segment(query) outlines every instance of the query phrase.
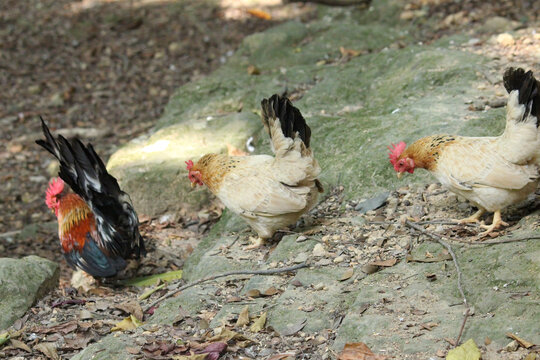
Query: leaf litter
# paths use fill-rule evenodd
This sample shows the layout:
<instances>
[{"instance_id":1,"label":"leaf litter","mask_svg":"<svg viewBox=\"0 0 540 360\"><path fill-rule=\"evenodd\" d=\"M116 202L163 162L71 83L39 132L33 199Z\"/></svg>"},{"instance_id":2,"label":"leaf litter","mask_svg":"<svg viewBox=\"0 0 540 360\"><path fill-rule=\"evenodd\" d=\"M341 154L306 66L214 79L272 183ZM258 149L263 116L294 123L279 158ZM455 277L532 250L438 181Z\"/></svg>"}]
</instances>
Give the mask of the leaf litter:
<instances>
[{"instance_id":1,"label":"leaf litter","mask_svg":"<svg viewBox=\"0 0 540 360\"><path fill-rule=\"evenodd\" d=\"M246 33L270 26L273 22L266 20L258 22L256 15L241 27L228 32L226 38L212 38L204 45L189 49L193 61L177 61L184 55L176 49L184 47L173 33L159 33L168 50L163 52L163 44L152 41L157 26L169 22L178 13L164 7L131 9L128 14L112 3L82 12L66 1L50 1L42 7L7 0L11 8L8 19L28 18L30 24L6 33L5 44L14 44L23 33L37 52L24 47L0 54L8 57L6 64L20 64L19 69L8 68L7 73L18 76L16 83L0 95L0 123L7 125L5 135L7 140L0 149L0 177L5 185L0 190L0 197L6 200L0 214L0 233L17 232L30 222L40 222L34 236L7 240L11 235L0 238L0 250L16 257L32 253L60 262L62 271L60 289L44 297L28 312L27 325L18 322L19 331L0 333L0 356L14 357L28 351L25 345L51 359L69 357L107 334L129 314L129 322L136 324L142 317L138 310L121 305L129 299L134 299L147 289L89 287L79 292L71 289L69 269L59 252L53 215L45 209L41 195L47 181L46 177L29 180L49 164L31 142L40 134L35 117L41 113L51 122L54 130L85 129L78 134L93 142L105 159L118 146L148 130L154 123L147 120L159 117L170 93L181 84L196 79L220 65L221 54L234 47ZM202 331L188 312L179 315L178 327L160 326L144 333L141 344L128 349L129 354L143 354L151 358L182 356L188 358L215 356L216 352L196 354L195 349L211 348L212 343L229 343L225 355L234 358L239 354L264 352L257 344L270 344L275 352L271 358L294 358L296 353L322 354L328 351L328 341L336 334L324 332L309 336L302 332L306 321L294 323L285 339L262 324L261 331L249 333L253 340L234 330L234 325ZM372 263L390 264L406 258L409 244L395 243L396 239L405 235L378 221L388 221L394 214L389 206L368 212L366 228L357 225L350 219L357 216L353 210L360 202L347 203L345 216L338 211L342 198L336 193L318 207L314 215L322 221L300 235L314 236L325 244L320 255L320 264L342 258L335 263L337 278L355 282L354 269L364 269ZM222 210L217 206L209 219L180 214L178 222L164 222L141 215L142 232L160 249L143 262L137 276L178 271L183 266L183 260L220 215ZM223 24L222 13L187 2L213 34L219 34ZM519 51L518 47L505 49L486 43L471 50L509 58ZM451 237L469 237L477 234L475 229L458 226L443 227L443 235ZM119 76L107 76L120 60L110 54L127 54L127 72ZM412 308L410 315L422 330L431 331L433 323L419 321L430 312ZM163 295L166 283L147 290L149 297ZM516 43L525 47L536 46L535 39L527 46L525 35L517 31ZM182 254L171 253L169 243L178 240L183 246ZM253 297L279 295L280 286L265 290ZM358 56L356 49L339 49L343 58ZM169 62L186 64L186 69L170 72ZM366 304L360 313L370 309L385 311L382 304ZM182 24L186 31L201 32L198 27L187 21ZM226 299L242 302L245 298L225 292ZM109 10L118 18L104 21L103 10ZM141 39L140 44L130 45L128 40L134 34ZM42 52L54 60L45 64L38 58ZM526 348L532 343L514 338L517 345ZM74 67L59 66L66 63L64 54L73 60ZM67 75L59 81L52 80L60 70ZM447 261L445 254L424 260ZM310 287L294 279L290 285L297 287ZM412 190L401 194L391 194L390 199L401 198ZM32 70L36 64L43 65L39 74ZM193 219L198 226L188 228ZM367 253L360 256L358 246ZM133 80L148 75L143 81ZM374 272L382 265L373 265ZM106 132L96 131L107 126ZM437 225L430 225L431 230L436 230ZM116 125L109 123L114 117ZM415 304L421 308L426 304Z\"/></svg>"}]
</instances>

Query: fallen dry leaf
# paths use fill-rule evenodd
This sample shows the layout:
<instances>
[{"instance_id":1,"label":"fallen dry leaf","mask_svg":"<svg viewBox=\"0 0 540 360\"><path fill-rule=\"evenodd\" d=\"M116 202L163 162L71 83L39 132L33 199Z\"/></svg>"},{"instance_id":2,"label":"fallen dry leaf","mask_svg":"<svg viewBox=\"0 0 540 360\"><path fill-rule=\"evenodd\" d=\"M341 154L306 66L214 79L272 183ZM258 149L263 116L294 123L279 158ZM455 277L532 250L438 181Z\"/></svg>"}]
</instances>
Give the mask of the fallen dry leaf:
<instances>
[{"instance_id":1,"label":"fallen dry leaf","mask_svg":"<svg viewBox=\"0 0 540 360\"><path fill-rule=\"evenodd\" d=\"M254 321L250 328L250 331L255 332L259 332L264 328L266 321L267 314L265 311L258 319Z\"/></svg>"},{"instance_id":2,"label":"fallen dry leaf","mask_svg":"<svg viewBox=\"0 0 540 360\"><path fill-rule=\"evenodd\" d=\"M5 333L0 334L0 346L6 343L10 338L10 334L7 332L3 332Z\"/></svg>"},{"instance_id":3,"label":"fallen dry leaf","mask_svg":"<svg viewBox=\"0 0 540 360\"><path fill-rule=\"evenodd\" d=\"M217 342L209 345L202 349L195 351L198 354L207 354L206 360L217 360L220 356L222 354L226 351L228 345L224 342Z\"/></svg>"},{"instance_id":4,"label":"fallen dry leaf","mask_svg":"<svg viewBox=\"0 0 540 360\"><path fill-rule=\"evenodd\" d=\"M420 327L423 329L430 331L435 327L437 327L439 324L433 322L429 322L429 323L420 324Z\"/></svg>"},{"instance_id":5,"label":"fallen dry leaf","mask_svg":"<svg viewBox=\"0 0 540 360\"><path fill-rule=\"evenodd\" d=\"M307 322L307 320L308 319L304 318L297 323L287 327L286 329L280 332L280 335L285 336L289 336L294 334L298 332L304 328Z\"/></svg>"},{"instance_id":6,"label":"fallen dry leaf","mask_svg":"<svg viewBox=\"0 0 540 360\"><path fill-rule=\"evenodd\" d=\"M10 342L13 347L23 350L30 353L32 352L31 348L23 342L15 339L10 339Z\"/></svg>"},{"instance_id":7,"label":"fallen dry leaf","mask_svg":"<svg viewBox=\"0 0 540 360\"><path fill-rule=\"evenodd\" d=\"M272 18L272 17L268 12L258 9L247 9L246 12L251 15L257 18L265 20L271 20Z\"/></svg>"},{"instance_id":8,"label":"fallen dry leaf","mask_svg":"<svg viewBox=\"0 0 540 360\"><path fill-rule=\"evenodd\" d=\"M78 350L83 349L87 347L89 342L93 341L98 339L97 335L93 332L87 332L85 333L76 333L76 338L66 338L63 347L62 345L62 350Z\"/></svg>"},{"instance_id":9,"label":"fallen dry leaf","mask_svg":"<svg viewBox=\"0 0 540 360\"><path fill-rule=\"evenodd\" d=\"M353 276L354 272L354 270L351 266L351 268L349 268L344 272L339 280L342 281L348 280L349 279Z\"/></svg>"},{"instance_id":10,"label":"fallen dry leaf","mask_svg":"<svg viewBox=\"0 0 540 360\"><path fill-rule=\"evenodd\" d=\"M253 65L249 65L247 68L247 73L250 75L260 75L261 73L260 69L257 67Z\"/></svg>"},{"instance_id":11,"label":"fallen dry leaf","mask_svg":"<svg viewBox=\"0 0 540 360\"><path fill-rule=\"evenodd\" d=\"M506 333L505 335L515 340L523 347L527 349L528 349L534 346L534 344L523 339L514 334L510 333Z\"/></svg>"},{"instance_id":12,"label":"fallen dry leaf","mask_svg":"<svg viewBox=\"0 0 540 360\"><path fill-rule=\"evenodd\" d=\"M73 272L71 279L71 286L76 289L84 293L88 293L97 286L95 279L81 270L77 270Z\"/></svg>"},{"instance_id":13,"label":"fallen dry leaf","mask_svg":"<svg viewBox=\"0 0 540 360\"><path fill-rule=\"evenodd\" d=\"M248 324L249 322L249 307L247 304L241 311L237 320L236 325L238 327L244 326Z\"/></svg>"},{"instance_id":14,"label":"fallen dry leaf","mask_svg":"<svg viewBox=\"0 0 540 360\"><path fill-rule=\"evenodd\" d=\"M219 334L212 337L207 340L210 342L227 342L231 340L245 341L246 340L252 342L252 340L248 338L243 335L225 328Z\"/></svg>"},{"instance_id":15,"label":"fallen dry leaf","mask_svg":"<svg viewBox=\"0 0 540 360\"><path fill-rule=\"evenodd\" d=\"M362 271L363 272L369 275L370 274L372 274L378 271L379 269L379 267L375 265L371 264L365 264L367 265L363 265L361 269Z\"/></svg>"},{"instance_id":16,"label":"fallen dry leaf","mask_svg":"<svg viewBox=\"0 0 540 360\"><path fill-rule=\"evenodd\" d=\"M397 259L395 258L390 258L392 259L374 261L369 263L369 265L373 265L377 266L388 267L394 266L397 262Z\"/></svg>"},{"instance_id":17,"label":"fallen dry leaf","mask_svg":"<svg viewBox=\"0 0 540 360\"><path fill-rule=\"evenodd\" d=\"M131 316L127 317L118 323L111 330L111 332L118 331L124 331L133 330L142 325L144 324L133 315L129 315Z\"/></svg>"},{"instance_id":18,"label":"fallen dry leaf","mask_svg":"<svg viewBox=\"0 0 540 360\"><path fill-rule=\"evenodd\" d=\"M364 53L363 52L363 51L354 50L345 48L344 47L340 47L340 51L342 55L342 56L346 57L347 56L352 57L356 57Z\"/></svg>"},{"instance_id":19,"label":"fallen dry leaf","mask_svg":"<svg viewBox=\"0 0 540 360\"><path fill-rule=\"evenodd\" d=\"M143 311L139 303L133 300L129 300L122 303L118 304L115 305L116 308L121 310L128 314L136 316L135 317L135 318L141 321L143 320Z\"/></svg>"},{"instance_id":20,"label":"fallen dry leaf","mask_svg":"<svg viewBox=\"0 0 540 360\"><path fill-rule=\"evenodd\" d=\"M446 354L444 350L440 349L438 349L436 353L437 356L443 358L445 355Z\"/></svg>"},{"instance_id":21,"label":"fallen dry leaf","mask_svg":"<svg viewBox=\"0 0 540 360\"><path fill-rule=\"evenodd\" d=\"M54 343L47 342L43 342L36 345L35 345L33 349L38 351L42 353L48 358L54 360L60 360L60 357L57 352L56 347Z\"/></svg>"},{"instance_id":22,"label":"fallen dry leaf","mask_svg":"<svg viewBox=\"0 0 540 360\"><path fill-rule=\"evenodd\" d=\"M61 333L65 335L70 333L74 331L78 328L78 323L80 323L76 320L71 320L73 321L68 321L51 327L45 328L34 328L33 331L35 332L47 334L54 333Z\"/></svg>"},{"instance_id":23,"label":"fallen dry leaf","mask_svg":"<svg viewBox=\"0 0 540 360\"><path fill-rule=\"evenodd\" d=\"M251 289L246 292L246 296L253 298L257 298L261 296L261 294L259 290L255 289Z\"/></svg>"},{"instance_id":24,"label":"fallen dry leaf","mask_svg":"<svg viewBox=\"0 0 540 360\"><path fill-rule=\"evenodd\" d=\"M267 296L272 296L280 293L280 291L274 287L272 286L263 292L262 295Z\"/></svg>"},{"instance_id":25,"label":"fallen dry leaf","mask_svg":"<svg viewBox=\"0 0 540 360\"><path fill-rule=\"evenodd\" d=\"M469 339L468 341L461 345L449 351L447 355L446 360L479 360L481 357L481 353L473 339Z\"/></svg>"},{"instance_id":26,"label":"fallen dry leaf","mask_svg":"<svg viewBox=\"0 0 540 360\"><path fill-rule=\"evenodd\" d=\"M383 360L386 358L381 355L375 355L366 344L362 342L356 343L347 343L338 357L338 360Z\"/></svg>"}]
</instances>

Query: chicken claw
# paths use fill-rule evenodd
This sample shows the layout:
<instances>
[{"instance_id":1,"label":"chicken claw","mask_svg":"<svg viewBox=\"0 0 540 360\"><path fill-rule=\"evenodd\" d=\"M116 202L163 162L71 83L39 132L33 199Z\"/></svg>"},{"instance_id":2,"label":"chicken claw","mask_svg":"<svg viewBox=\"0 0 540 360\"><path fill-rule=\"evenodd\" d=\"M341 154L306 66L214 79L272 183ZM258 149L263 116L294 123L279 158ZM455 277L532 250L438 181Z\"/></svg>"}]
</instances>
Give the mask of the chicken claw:
<instances>
[{"instance_id":1,"label":"chicken claw","mask_svg":"<svg viewBox=\"0 0 540 360\"><path fill-rule=\"evenodd\" d=\"M244 250L251 250L260 248L264 246L265 245L265 241L263 238L259 237L249 237L249 239L252 243L252 244L245 247Z\"/></svg>"},{"instance_id":2,"label":"chicken claw","mask_svg":"<svg viewBox=\"0 0 540 360\"><path fill-rule=\"evenodd\" d=\"M484 214L485 210L484 209L480 209L472 215L466 218L460 220L456 220L459 224L474 223L479 223L480 221L481 216Z\"/></svg>"},{"instance_id":3,"label":"chicken claw","mask_svg":"<svg viewBox=\"0 0 540 360\"><path fill-rule=\"evenodd\" d=\"M483 232L479 234L477 234L481 237L485 236L489 234L494 230L499 228L502 226L508 226L509 224L501 220L501 214L500 209L499 211L495 211L493 216L493 220L492 224L488 226L486 225L479 225L483 228L487 230Z\"/></svg>"}]
</instances>

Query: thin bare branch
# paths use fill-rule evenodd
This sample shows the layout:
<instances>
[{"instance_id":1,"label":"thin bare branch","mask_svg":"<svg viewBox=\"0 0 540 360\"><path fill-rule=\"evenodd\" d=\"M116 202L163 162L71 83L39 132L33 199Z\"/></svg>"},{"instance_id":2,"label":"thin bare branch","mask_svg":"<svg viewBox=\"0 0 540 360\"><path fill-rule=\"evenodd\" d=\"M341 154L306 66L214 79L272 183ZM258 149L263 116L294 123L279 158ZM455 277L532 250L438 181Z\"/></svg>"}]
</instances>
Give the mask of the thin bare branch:
<instances>
[{"instance_id":1,"label":"thin bare branch","mask_svg":"<svg viewBox=\"0 0 540 360\"><path fill-rule=\"evenodd\" d=\"M222 273L217 274L203 278L181 286L179 283L174 286L177 287L171 290L150 304L145 307L144 311L147 312L151 308L155 306L164 300L168 298L173 296L179 292L202 283L224 277L236 275L271 275L288 272L295 271L299 269L309 266L305 263L301 263L293 266L272 269L260 270L243 270L233 271Z\"/></svg>"},{"instance_id":2,"label":"thin bare branch","mask_svg":"<svg viewBox=\"0 0 540 360\"><path fill-rule=\"evenodd\" d=\"M410 227L426 235L440 244L447 249L451 256L457 271L457 283L458 289L462 297L464 305L469 306L465 295L462 286L462 273L458 263L457 258L450 245L444 241L442 237L436 234L430 232L424 229L420 226L413 222L406 220L405 224Z\"/></svg>"},{"instance_id":3,"label":"thin bare branch","mask_svg":"<svg viewBox=\"0 0 540 360\"><path fill-rule=\"evenodd\" d=\"M455 342L456 346L455 344L456 347L459 346L462 334L463 334L464 329L465 325L470 313L470 309L468 307L464 315L464 318L462 322L460 330Z\"/></svg>"}]
</instances>

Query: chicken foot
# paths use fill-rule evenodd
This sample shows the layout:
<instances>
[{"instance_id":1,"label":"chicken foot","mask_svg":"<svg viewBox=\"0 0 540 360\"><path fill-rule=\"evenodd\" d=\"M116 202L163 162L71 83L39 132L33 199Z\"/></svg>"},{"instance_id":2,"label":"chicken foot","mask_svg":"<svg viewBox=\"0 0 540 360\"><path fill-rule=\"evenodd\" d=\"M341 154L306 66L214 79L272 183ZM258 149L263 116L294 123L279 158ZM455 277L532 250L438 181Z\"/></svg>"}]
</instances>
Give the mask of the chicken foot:
<instances>
[{"instance_id":1,"label":"chicken foot","mask_svg":"<svg viewBox=\"0 0 540 360\"><path fill-rule=\"evenodd\" d=\"M483 228L487 230L479 234L480 237L486 236L494 230L499 228L502 226L508 226L509 224L503 221L502 220L501 216L501 212L502 211L498 210L494 212L492 224L488 226L486 225L479 225Z\"/></svg>"},{"instance_id":2,"label":"chicken foot","mask_svg":"<svg viewBox=\"0 0 540 360\"><path fill-rule=\"evenodd\" d=\"M466 218L460 220L456 220L459 224L474 223L479 223L480 221L481 216L485 213L485 210L480 208L479 209L479 210L472 215Z\"/></svg>"},{"instance_id":3,"label":"chicken foot","mask_svg":"<svg viewBox=\"0 0 540 360\"><path fill-rule=\"evenodd\" d=\"M252 244L245 247L244 250L251 250L260 248L264 246L266 242L265 243L265 239L262 238L258 236L259 237L251 237L250 235L249 239L252 243Z\"/></svg>"}]
</instances>

